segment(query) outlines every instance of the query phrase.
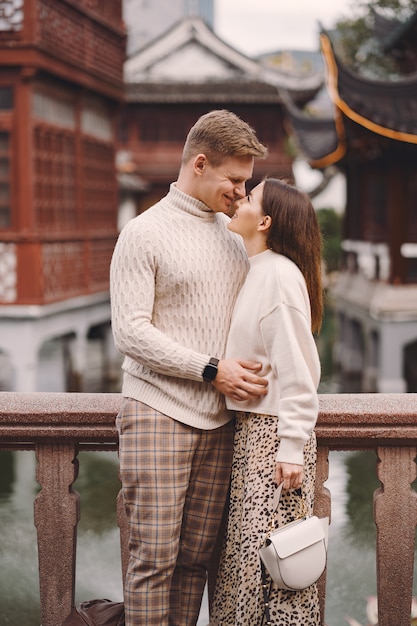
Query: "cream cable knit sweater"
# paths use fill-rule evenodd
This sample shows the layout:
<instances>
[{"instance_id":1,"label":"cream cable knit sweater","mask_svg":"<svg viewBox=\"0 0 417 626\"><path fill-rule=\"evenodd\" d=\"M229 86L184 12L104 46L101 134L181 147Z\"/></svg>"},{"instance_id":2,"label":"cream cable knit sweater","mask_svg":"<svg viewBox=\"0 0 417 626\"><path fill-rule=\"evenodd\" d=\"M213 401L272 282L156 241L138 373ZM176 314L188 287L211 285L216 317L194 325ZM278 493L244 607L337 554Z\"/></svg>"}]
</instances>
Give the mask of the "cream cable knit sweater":
<instances>
[{"instance_id":1,"label":"cream cable knit sweater","mask_svg":"<svg viewBox=\"0 0 417 626\"><path fill-rule=\"evenodd\" d=\"M268 250L250 258L250 269L236 303L230 330L226 353L228 358L234 358L242 354L248 359L262 363L263 367L259 374L268 379L268 394L258 399L242 402L227 399L227 407L236 410L278 416L277 427L280 440L277 461L303 464L303 448L315 425L318 414L318 399L316 390L320 379L320 364L316 345L311 332L311 318L309 298L304 278L298 267L288 258Z\"/></svg>"},{"instance_id":2,"label":"cream cable knit sweater","mask_svg":"<svg viewBox=\"0 0 417 626\"><path fill-rule=\"evenodd\" d=\"M240 238L226 229L228 217L212 211L203 203L181 192L172 183L169 193L158 203L128 223L121 232L115 248L111 264L110 281L113 335L117 349L125 356L122 395L136 399L173 418L191 426L203 429L211 429L221 426L231 418L231 413L226 409L224 397L210 384L202 381L202 373L211 356L223 358L234 303L248 269L247 256Z\"/></svg>"}]
</instances>

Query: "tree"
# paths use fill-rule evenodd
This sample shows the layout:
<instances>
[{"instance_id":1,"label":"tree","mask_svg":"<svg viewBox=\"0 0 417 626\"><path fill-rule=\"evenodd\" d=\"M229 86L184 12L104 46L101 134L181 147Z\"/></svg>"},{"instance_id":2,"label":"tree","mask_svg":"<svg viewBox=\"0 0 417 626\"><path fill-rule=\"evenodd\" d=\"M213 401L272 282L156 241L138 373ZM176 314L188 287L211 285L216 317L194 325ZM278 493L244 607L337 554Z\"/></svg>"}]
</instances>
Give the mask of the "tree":
<instances>
[{"instance_id":1,"label":"tree","mask_svg":"<svg viewBox=\"0 0 417 626\"><path fill-rule=\"evenodd\" d=\"M393 25L406 21L417 11L417 0L360 0L352 6L352 16L342 18L336 23L332 38L338 55L344 63L356 73L375 79L394 79L399 77L399 71L393 58L382 52L381 43L376 35L374 26L376 13L382 17L393 21Z\"/></svg>"},{"instance_id":2,"label":"tree","mask_svg":"<svg viewBox=\"0 0 417 626\"><path fill-rule=\"evenodd\" d=\"M342 216L333 209L331 208L323 208L316 211L323 239L323 258L325 262L327 272L330 273L339 270L340 259L341 255L342 220Z\"/></svg>"}]
</instances>

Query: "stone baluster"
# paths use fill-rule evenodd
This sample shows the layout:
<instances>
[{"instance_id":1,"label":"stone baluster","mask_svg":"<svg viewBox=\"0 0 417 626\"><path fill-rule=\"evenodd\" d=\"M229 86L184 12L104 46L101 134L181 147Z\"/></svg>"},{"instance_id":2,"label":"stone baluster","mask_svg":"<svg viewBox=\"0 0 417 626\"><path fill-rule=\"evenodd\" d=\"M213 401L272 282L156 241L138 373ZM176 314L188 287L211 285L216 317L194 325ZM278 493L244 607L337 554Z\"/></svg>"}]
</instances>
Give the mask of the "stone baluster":
<instances>
[{"instance_id":1,"label":"stone baluster","mask_svg":"<svg viewBox=\"0 0 417 626\"><path fill-rule=\"evenodd\" d=\"M377 528L377 550L378 622L379 626L397 626L410 624L414 556L415 528L417 520L417 494L409 487L416 477L416 447L377 447L377 475L383 485L374 492L374 517Z\"/></svg>"},{"instance_id":2,"label":"stone baluster","mask_svg":"<svg viewBox=\"0 0 417 626\"><path fill-rule=\"evenodd\" d=\"M77 524L80 516L79 495L71 489L78 473L78 463L75 443L65 443L52 442L36 444L37 468L37 479L41 487L34 504L34 519L37 532L42 626L62 626L63 618L69 614L74 603L75 587L76 537Z\"/></svg>"}]
</instances>

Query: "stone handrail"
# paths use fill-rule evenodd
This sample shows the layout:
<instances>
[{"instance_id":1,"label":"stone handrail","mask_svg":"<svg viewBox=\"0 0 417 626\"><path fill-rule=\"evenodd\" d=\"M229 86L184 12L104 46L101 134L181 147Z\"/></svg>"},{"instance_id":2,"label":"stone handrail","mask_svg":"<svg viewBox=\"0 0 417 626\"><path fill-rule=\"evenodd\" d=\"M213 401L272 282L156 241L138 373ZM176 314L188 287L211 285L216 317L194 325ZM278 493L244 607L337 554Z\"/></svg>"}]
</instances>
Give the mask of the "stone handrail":
<instances>
[{"instance_id":1,"label":"stone handrail","mask_svg":"<svg viewBox=\"0 0 417 626\"><path fill-rule=\"evenodd\" d=\"M113 423L121 402L120 394L56 393L26 393L0 392L0 449L34 449L37 457L37 479L41 488L34 505L37 532L42 626L61 626L74 603L75 575L76 530L80 514L79 498L72 486L77 476L77 454L80 449L117 449L117 433ZM328 477L328 458L330 450L374 450L377 458L376 473L382 485L374 492L374 518L377 528L376 562L379 626L407 626L410 622L414 558L415 529L417 522L417 495L411 486L417 475L415 459L417 452L417 394L328 394L320 396L320 414L316 429L319 446L318 451L315 508L317 515L331 515L331 496L324 484ZM118 521L121 531L122 570L127 568L127 529L120 496L117 503ZM326 583L325 573L319 583L321 607L324 616ZM214 566L209 575L209 590L213 581Z\"/></svg>"}]
</instances>

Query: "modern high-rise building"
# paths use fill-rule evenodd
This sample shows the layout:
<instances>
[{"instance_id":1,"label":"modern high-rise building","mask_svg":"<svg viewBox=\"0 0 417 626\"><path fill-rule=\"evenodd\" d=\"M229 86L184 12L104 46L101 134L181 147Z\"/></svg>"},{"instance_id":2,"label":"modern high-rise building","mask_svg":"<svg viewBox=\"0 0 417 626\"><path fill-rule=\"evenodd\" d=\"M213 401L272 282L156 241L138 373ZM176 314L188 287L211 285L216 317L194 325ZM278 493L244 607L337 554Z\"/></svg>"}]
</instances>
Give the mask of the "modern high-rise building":
<instances>
[{"instance_id":1,"label":"modern high-rise building","mask_svg":"<svg viewBox=\"0 0 417 626\"><path fill-rule=\"evenodd\" d=\"M187 16L200 16L212 29L214 22L214 0L123 0L123 15L127 30L127 52L128 56L142 48L149 42L167 30L178 21Z\"/></svg>"}]
</instances>

